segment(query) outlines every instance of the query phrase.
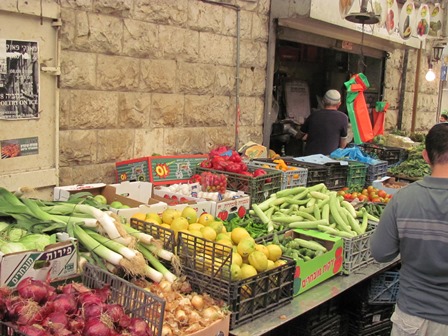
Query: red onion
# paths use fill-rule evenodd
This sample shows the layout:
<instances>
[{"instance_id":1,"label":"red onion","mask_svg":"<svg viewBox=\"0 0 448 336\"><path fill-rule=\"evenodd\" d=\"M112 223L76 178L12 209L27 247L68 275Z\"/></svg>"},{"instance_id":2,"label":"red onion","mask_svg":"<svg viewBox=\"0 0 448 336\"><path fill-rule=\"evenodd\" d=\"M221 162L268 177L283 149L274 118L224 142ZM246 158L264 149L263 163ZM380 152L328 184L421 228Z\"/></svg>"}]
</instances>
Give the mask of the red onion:
<instances>
[{"instance_id":1,"label":"red onion","mask_svg":"<svg viewBox=\"0 0 448 336\"><path fill-rule=\"evenodd\" d=\"M30 277L27 277L19 282L17 286L17 290L20 296L25 299L32 299L37 302L42 303L46 301L50 295L48 288L44 282L39 280L35 280Z\"/></svg>"},{"instance_id":2,"label":"red onion","mask_svg":"<svg viewBox=\"0 0 448 336\"><path fill-rule=\"evenodd\" d=\"M36 323L39 324L50 314L54 311L54 302L49 302L45 303L45 305L41 307L33 301L29 300L27 304L25 305L20 313L16 322L19 325L31 325Z\"/></svg>"},{"instance_id":3,"label":"red onion","mask_svg":"<svg viewBox=\"0 0 448 336\"><path fill-rule=\"evenodd\" d=\"M107 304L106 307L105 311L108 316L109 316L113 323L119 323L125 314L123 307L119 304Z\"/></svg>"},{"instance_id":4,"label":"red onion","mask_svg":"<svg viewBox=\"0 0 448 336\"><path fill-rule=\"evenodd\" d=\"M91 319L86 322L83 331L82 335L85 336L112 336L111 329L99 319L94 318L96 319Z\"/></svg>"},{"instance_id":5,"label":"red onion","mask_svg":"<svg viewBox=\"0 0 448 336\"><path fill-rule=\"evenodd\" d=\"M80 283L73 282L60 287L59 288L59 289L62 293L67 294L76 294L88 292L91 292L91 290L82 284Z\"/></svg>"},{"instance_id":6,"label":"red onion","mask_svg":"<svg viewBox=\"0 0 448 336\"><path fill-rule=\"evenodd\" d=\"M24 310L29 302L33 302L36 304L34 301L30 301L22 298L18 296L10 296L12 297L7 298L5 303L7 311L7 313L10 319L15 320Z\"/></svg>"},{"instance_id":7,"label":"red onion","mask_svg":"<svg viewBox=\"0 0 448 336\"><path fill-rule=\"evenodd\" d=\"M103 303L97 304L91 303L93 304L85 304L82 308L82 315L85 320L87 320L91 318L98 318L100 317L104 310L104 305Z\"/></svg>"},{"instance_id":8,"label":"red onion","mask_svg":"<svg viewBox=\"0 0 448 336\"><path fill-rule=\"evenodd\" d=\"M69 322L69 329L76 335L81 335L81 333L84 327L84 320L82 317L78 316L74 316Z\"/></svg>"},{"instance_id":9,"label":"red onion","mask_svg":"<svg viewBox=\"0 0 448 336\"><path fill-rule=\"evenodd\" d=\"M21 326L19 327L19 331L27 335L28 336L50 336L51 334L46 332L46 331L41 328L37 326L31 325L27 325L29 326Z\"/></svg>"},{"instance_id":10,"label":"red onion","mask_svg":"<svg viewBox=\"0 0 448 336\"><path fill-rule=\"evenodd\" d=\"M42 322L42 326L47 327L58 330L58 329L62 329L67 327L69 323L69 321L65 313L56 311L57 312L53 312L46 317Z\"/></svg>"},{"instance_id":11,"label":"red onion","mask_svg":"<svg viewBox=\"0 0 448 336\"><path fill-rule=\"evenodd\" d=\"M131 318L130 324L127 329L128 329L133 336L152 336L152 332L147 322L144 320L140 318Z\"/></svg>"},{"instance_id":12,"label":"red onion","mask_svg":"<svg viewBox=\"0 0 448 336\"><path fill-rule=\"evenodd\" d=\"M127 328L130 324L131 322L131 318L127 315L123 315L119 322L118 323L119 326L123 328Z\"/></svg>"},{"instance_id":13,"label":"red onion","mask_svg":"<svg viewBox=\"0 0 448 336\"><path fill-rule=\"evenodd\" d=\"M54 306L56 311L63 312L68 314L72 314L76 312L77 308L77 304L76 300L72 295L68 294L58 294L54 300Z\"/></svg>"},{"instance_id":14,"label":"red onion","mask_svg":"<svg viewBox=\"0 0 448 336\"><path fill-rule=\"evenodd\" d=\"M100 297L102 302L105 303L109 297L111 291L110 290L110 285L104 285L104 286L98 289L93 290L93 293L99 297Z\"/></svg>"},{"instance_id":15,"label":"red onion","mask_svg":"<svg viewBox=\"0 0 448 336\"><path fill-rule=\"evenodd\" d=\"M102 298L92 292L89 292L85 293L79 294L78 301L82 307L83 306L89 304L98 304L96 305L103 303Z\"/></svg>"}]
</instances>

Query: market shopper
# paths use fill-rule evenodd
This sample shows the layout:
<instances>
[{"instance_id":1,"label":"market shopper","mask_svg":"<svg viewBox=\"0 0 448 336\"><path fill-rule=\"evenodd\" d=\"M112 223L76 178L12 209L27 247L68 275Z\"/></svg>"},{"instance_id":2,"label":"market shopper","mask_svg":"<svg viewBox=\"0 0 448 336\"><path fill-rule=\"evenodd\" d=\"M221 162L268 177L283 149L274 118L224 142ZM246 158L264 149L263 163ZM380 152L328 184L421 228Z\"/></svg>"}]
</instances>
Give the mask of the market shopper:
<instances>
[{"instance_id":1,"label":"market shopper","mask_svg":"<svg viewBox=\"0 0 448 336\"><path fill-rule=\"evenodd\" d=\"M423 180L417 181L398 191L387 205L381 217L380 221L371 238L370 247L373 258L379 262L388 262L401 254L400 284L396 308L391 318L393 324L392 335L396 336L413 335L448 335L448 210L447 206L448 202L448 123L440 123L433 126L428 133L425 140L426 148L423 152L424 159L430 164L432 171L431 176L425 176Z\"/></svg>"},{"instance_id":2,"label":"market shopper","mask_svg":"<svg viewBox=\"0 0 448 336\"><path fill-rule=\"evenodd\" d=\"M339 148L345 148L347 139L348 119L347 115L340 111L338 109L341 104L341 96L338 90L327 90L322 101L324 107L320 110L313 111L305 121L300 130L304 135L303 140L306 140L305 151L305 155L321 154L328 155L336 149Z\"/></svg>"},{"instance_id":3,"label":"market shopper","mask_svg":"<svg viewBox=\"0 0 448 336\"><path fill-rule=\"evenodd\" d=\"M441 114L439 118L439 122L448 122L448 115L446 114Z\"/></svg>"}]
</instances>

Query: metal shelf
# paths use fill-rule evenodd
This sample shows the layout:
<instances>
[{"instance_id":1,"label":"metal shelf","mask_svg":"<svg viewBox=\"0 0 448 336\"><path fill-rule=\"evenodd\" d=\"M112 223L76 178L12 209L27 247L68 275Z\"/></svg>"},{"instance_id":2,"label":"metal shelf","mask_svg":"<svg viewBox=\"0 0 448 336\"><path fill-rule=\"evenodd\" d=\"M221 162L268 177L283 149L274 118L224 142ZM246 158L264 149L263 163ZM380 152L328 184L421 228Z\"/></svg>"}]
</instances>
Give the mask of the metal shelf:
<instances>
[{"instance_id":1,"label":"metal shelf","mask_svg":"<svg viewBox=\"0 0 448 336\"><path fill-rule=\"evenodd\" d=\"M343 275L336 276L297 296L293 299L291 303L255 320L230 331L230 335L235 336L259 336L263 335L285 323L290 321L325 302L335 297L355 285L377 274L394 266L401 261L398 257L391 262L387 263L373 263L347 276Z\"/></svg>"}]
</instances>

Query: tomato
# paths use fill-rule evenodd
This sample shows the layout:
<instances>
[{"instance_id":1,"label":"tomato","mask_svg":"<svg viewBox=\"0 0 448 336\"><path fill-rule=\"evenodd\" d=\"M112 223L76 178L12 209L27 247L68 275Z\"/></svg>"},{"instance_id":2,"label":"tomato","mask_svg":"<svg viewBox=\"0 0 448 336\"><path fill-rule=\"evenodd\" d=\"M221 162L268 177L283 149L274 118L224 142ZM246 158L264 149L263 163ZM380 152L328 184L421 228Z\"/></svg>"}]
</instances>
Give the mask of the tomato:
<instances>
[{"instance_id":1,"label":"tomato","mask_svg":"<svg viewBox=\"0 0 448 336\"><path fill-rule=\"evenodd\" d=\"M337 195L339 196L343 196L347 193L343 190L341 190L337 192Z\"/></svg>"},{"instance_id":2,"label":"tomato","mask_svg":"<svg viewBox=\"0 0 448 336\"><path fill-rule=\"evenodd\" d=\"M349 193L342 196L345 198L343 199L348 200L353 200L353 198L351 194Z\"/></svg>"},{"instance_id":3,"label":"tomato","mask_svg":"<svg viewBox=\"0 0 448 336\"><path fill-rule=\"evenodd\" d=\"M367 197L368 193L368 190L367 189L363 189L361 193L363 194L361 195L366 195Z\"/></svg>"},{"instance_id":4,"label":"tomato","mask_svg":"<svg viewBox=\"0 0 448 336\"><path fill-rule=\"evenodd\" d=\"M353 199L358 197L359 192L358 194L358 192L354 192L351 194Z\"/></svg>"},{"instance_id":5,"label":"tomato","mask_svg":"<svg viewBox=\"0 0 448 336\"><path fill-rule=\"evenodd\" d=\"M349 188L348 187L344 187L340 190L345 191L349 190Z\"/></svg>"},{"instance_id":6,"label":"tomato","mask_svg":"<svg viewBox=\"0 0 448 336\"><path fill-rule=\"evenodd\" d=\"M372 202L377 203L381 202L381 199L378 197L374 197L376 198L371 199Z\"/></svg>"},{"instance_id":7,"label":"tomato","mask_svg":"<svg viewBox=\"0 0 448 336\"><path fill-rule=\"evenodd\" d=\"M367 187L367 189L369 192L373 191L374 187L370 185L370 186Z\"/></svg>"},{"instance_id":8,"label":"tomato","mask_svg":"<svg viewBox=\"0 0 448 336\"><path fill-rule=\"evenodd\" d=\"M358 195L358 197L359 201L364 202L362 201L367 201L368 199L368 197L366 195L362 194L360 195Z\"/></svg>"},{"instance_id":9,"label":"tomato","mask_svg":"<svg viewBox=\"0 0 448 336\"><path fill-rule=\"evenodd\" d=\"M385 198L387 196L387 192L383 190L379 190L378 192L378 196L381 198Z\"/></svg>"}]
</instances>

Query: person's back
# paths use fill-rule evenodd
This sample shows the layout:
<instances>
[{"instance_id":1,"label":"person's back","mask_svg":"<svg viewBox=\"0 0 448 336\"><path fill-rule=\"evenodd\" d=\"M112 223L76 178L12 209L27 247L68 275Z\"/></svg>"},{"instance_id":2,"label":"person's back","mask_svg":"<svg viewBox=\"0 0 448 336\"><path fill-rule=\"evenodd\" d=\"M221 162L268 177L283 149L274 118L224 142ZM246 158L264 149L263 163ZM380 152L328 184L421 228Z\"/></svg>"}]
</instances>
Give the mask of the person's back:
<instances>
[{"instance_id":1,"label":"person's back","mask_svg":"<svg viewBox=\"0 0 448 336\"><path fill-rule=\"evenodd\" d=\"M400 283L396 310L392 318L394 325L393 335L414 335L409 330L418 330L415 335L438 335L442 332L448 335L448 184L448 124L438 124L433 127L428 134L424 156L431 165L432 169L432 175L426 177L422 180L411 184L397 192L384 210L377 228L371 238L371 250L373 258L380 262L390 261L399 254L401 258Z\"/></svg>"},{"instance_id":2,"label":"person's back","mask_svg":"<svg viewBox=\"0 0 448 336\"><path fill-rule=\"evenodd\" d=\"M305 155L319 154L328 155L340 146L341 133L347 133L348 118L344 113L337 110L333 110L321 109L323 110L314 111L308 118L308 125L307 132L308 136L306 140Z\"/></svg>"}]
</instances>

